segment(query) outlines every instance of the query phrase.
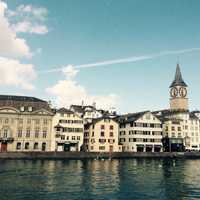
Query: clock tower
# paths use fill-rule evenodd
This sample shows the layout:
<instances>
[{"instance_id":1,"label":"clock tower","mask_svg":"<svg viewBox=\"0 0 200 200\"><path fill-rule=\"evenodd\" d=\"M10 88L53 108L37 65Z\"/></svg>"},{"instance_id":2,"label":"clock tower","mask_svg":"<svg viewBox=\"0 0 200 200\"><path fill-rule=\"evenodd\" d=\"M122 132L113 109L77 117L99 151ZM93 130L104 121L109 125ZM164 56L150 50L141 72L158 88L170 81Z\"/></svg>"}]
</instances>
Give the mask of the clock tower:
<instances>
[{"instance_id":1,"label":"clock tower","mask_svg":"<svg viewBox=\"0 0 200 200\"><path fill-rule=\"evenodd\" d=\"M171 85L170 86L170 109L173 110L188 110L188 106L187 89L187 85L184 81L181 73L179 64L177 64L175 78Z\"/></svg>"}]
</instances>

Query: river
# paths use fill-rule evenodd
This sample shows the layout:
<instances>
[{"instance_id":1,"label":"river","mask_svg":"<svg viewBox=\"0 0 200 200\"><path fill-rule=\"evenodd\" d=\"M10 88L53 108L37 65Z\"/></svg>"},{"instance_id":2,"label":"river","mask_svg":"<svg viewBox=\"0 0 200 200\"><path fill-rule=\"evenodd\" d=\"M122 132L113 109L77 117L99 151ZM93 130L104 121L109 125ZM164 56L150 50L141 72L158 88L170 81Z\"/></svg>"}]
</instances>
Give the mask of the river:
<instances>
[{"instance_id":1,"label":"river","mask_svg":"<svg viewBox=\"0 0 200 200\"><path fill-rule=\"evenodd\" d=\"M195 200L200 199L200 160L178 159L180 160L164 159L125 159L123 160L86 160L82 161L78 160L39 160L35 161L21 160L0 160L0 200L75 200L148 200Z\"/></svg>"}]
</instances>

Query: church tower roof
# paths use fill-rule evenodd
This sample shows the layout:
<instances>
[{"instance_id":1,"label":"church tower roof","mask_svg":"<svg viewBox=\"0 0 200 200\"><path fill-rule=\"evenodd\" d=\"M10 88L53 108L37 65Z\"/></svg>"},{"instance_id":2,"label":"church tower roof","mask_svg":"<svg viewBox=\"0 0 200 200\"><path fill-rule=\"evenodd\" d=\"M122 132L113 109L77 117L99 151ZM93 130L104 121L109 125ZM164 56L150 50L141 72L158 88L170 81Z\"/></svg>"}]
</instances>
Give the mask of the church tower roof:
<instances>
[{"instance_id":1,"label":"church tower roof","mask_svg":"<svg viewBox=\"0 0 200 200\"><path fill-rule=\"evenodd\" d=\"M177 64L175 77L174 80L170 86L170 88L177 86L180 86L187 87L187 85L184 81L182 77L182 76L179 64Z\"/></svg>"}]
</instances>

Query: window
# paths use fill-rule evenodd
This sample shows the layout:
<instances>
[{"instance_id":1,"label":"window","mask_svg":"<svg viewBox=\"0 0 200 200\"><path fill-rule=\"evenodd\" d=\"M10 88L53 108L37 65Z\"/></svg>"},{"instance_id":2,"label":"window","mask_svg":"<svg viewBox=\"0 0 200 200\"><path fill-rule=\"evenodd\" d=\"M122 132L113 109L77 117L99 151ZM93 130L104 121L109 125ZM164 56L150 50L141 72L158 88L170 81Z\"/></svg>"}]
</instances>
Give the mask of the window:
<instances>
[{"instance_id":1,"label":"window","mask_svg":"<svg viewBox=\"0 0 200 200\"><path fill-rule=\"evenodd\" d=\"M99 146L99 150L105 150L105 146Z\"/></svg>"},{"instance_id":2,"label":"window","mask_svg":"<svg viewBox=\"0 0 200 200\"><path fill-rule=\"evenodd\" d=\"M171 128L172 131L175 131L175 127L173 125Z\"/></svg>"},{"instance_id":3,"label":"window","mask_svg":"<svg viewBox=\"0 0 200 200\"><path fill-rule=\"evenodd\" d=\"M35 133L35 138L38 138L39 136L39 128L36 128Z\"/></svg>"},{"instance_id":4,"label":"window","mask_svg":"<svg viewBox=\"0 0 200 200\"><path fill-rule=\"evenodd\" d=\"M103 125L101 125L101 129L105 129L105 126Z\"/></svg>"},{"instance_id":5,"label":"window","mask_svg":"<svg viewBox=\"0 0 200 200\"><path fill-rule=\"evenodd\" d=\"M72 140L75 140L75 136L72 136Z\"/></svg>"},{"instance_id":6,"label":"window","mask_svg":"<svg viewBox=\"0 0 200 200\"><path fill-rule=\"evenodd\" d=\"M99 143L105 143L106 141L106 139L99 139Z\"/></svg>"},{"instance_id":7,"label":"window","mask_svg":"<svg viewBox=\"0 0 200 200\"><path fill-rule=\"evenodd\" d=\"M77 140L80 140L80 136L77 136Z\"/></svg>"},{"instance_id":8,"label":"window","mask_svg":"<svg viewBox=\"0 0 200 200\"><path fill-rule=\"evenodd\" d=\"M43 122L44 125L47 125L47 121L48 123L47 119L44 119Z\"/></svg>"},{"instance_id":9,"label":"window","mask_svg":"<svg viewBox=\"0 0 200 200\"><path fill-rule=\"evenodd\" d=\"M95 147L91 146L91 150L95 149L93 148Z\"/></svg>"},{"instance_id":10,"label":"window","mask_svg":"<svg viewBox=\"0 0 200 200\"><path fill-rule=\"evenodd\" d=\"M39 118L38 120L37 118L35 121L36 124L39 124L40 122Z\"/></svg>"},{"instance_id":11,"label":"window","mask_svg":"<svg viewBox=\"0 0 200 200\"><path fill-rule=\"evenodd\" d=\"M28 108L29 113L30 112L32 112L32 107L30 105Z\"/></svg>"},{"instance_id":12,"label":"window","mask_svg":"<svg viewBox=\"0 0 200 200\"><path fill-rule=\"evenodd\" d=\"M21 138L22 136L22 130L18 130L18 138Z\"/></svg>"},{"instance_id":13,"label":"window","mask_svg":"<svg viewBox=\"0 0 200 200\"><path fill-rule=\"evenodd\" d=\"M113 137L113 132L110 132L110 137Z\"/></svg>"},{"instance_id":14,"label":"window","mask_svg":"<svg viewBox=\"0 0 200 200\"><path fill-rule=\"evenodd\" d=\"M46 149L46 143L44 141L42 144L42 151L45 151Z\"/></svg>"},{"instance_id":15,"label":"window","mask_svg":"<svg viewBox=\"0 0 200 200\"><path fill-rule=\"evenodd\" d=\"M101 137L104 137L105 135L105 133L103 132L101 132Z\"/></svg>"},{"instance_id":16,"label":"window","mask_svg":"<svg viewBox=\"0 0 200 200\"><path fill-rule=\"evenodd\" d=\"M24 112L24 106L21 106L20 109L20 111Z\"/></svg>"},{"instance_id":17,"label":"window","mask_svg":"<svg viewBox=\"0 0 200 200\"><path fill-rule=\"evenodd\" d=\"M113 125L110 125L110 130L113 130L114 129Z\"/></svg>"},{"instance_id":18,"label":"window","mask_svg":"<svg viewBox=\"0 0 200 200\"><path fill-rule=\"evenodd\" d=\"M36 143L38 142L34 143L34 149L38 149L38 143Z\"/></svg>"},{"instance_id":19,"label":"window","mask_svg":"<svg viewBox=\"0 0 200 200\"><path fill-rule=\"evenodd\" d=\"M28 150L29 148L29 142L26 142L25 145L25 149Z\"/></svg>"},{"instance_id":20,"label":"window","mask_svg":"<svg viewBox=\"0 0 200 200\"><path fill-rule=\"evenodd\" d=\"M46 138L47 136L47 131L45 130L43 130L43 138Z\"/></svg>"},{"instance_id":21,"label":"window","mask_svg":"<svg viewBox=\"0 0 200 200\"><path fill-rule=\"evenodd\" d=\"M19 141L16 146L16 149L19 150L21 149L21 143Z\"/></svg>"},{"instance_id":22,"label":"window","mask_svg":"<svg viewBox=\"0 0 200 200\"><path fill-rule=\"evenodd\" d=\"M6 118L5 120L5 124L8 124L9 121L10 120Z\"/></svg>"},{"instance_id":23,"label":"window","mask_svg":"<svg viewBox=\"0 0 200 200\"><path fill-rule=\"evenodd\" d=\"M8 130L6 129L4 129L3 136L5 138L7 138L8 134Z\"/></svg>"},{"instance_id":24,"label":"window","mask_svg":"<svg viewBox=\"0 0 200 200\"><path fill-rule=\"evenodd\" d=\"M67 135L66 140L69 140L69 136L68 137Z\"/></svg>"},{"instance_id":25,"label":"window","mask_svg":"<svg viewBox=\"0 0 200 200\"><path fill-rule=\"evenodd\" d=\"M30 136L30 129L27 129L26 134L26 138L29 138Z\"/></svg>"},{"instance_id":26,"label":"window","mask_svg":"<svg viewBox=\"0 0 200 200\"><path fill-rule=\"evenodd\" d=\"M65 136L63 135L61 135L61 140L65 140Z\"/></svg>"},{"instance_id":27,"label":"window","mask_svg":"<svg viewBox=\"0 0 200 200\"><path fill-rule=\"evenodd\" d=\"M92 137L94 137L94 132L92 132Z\"/></svg>"}]
</instances>

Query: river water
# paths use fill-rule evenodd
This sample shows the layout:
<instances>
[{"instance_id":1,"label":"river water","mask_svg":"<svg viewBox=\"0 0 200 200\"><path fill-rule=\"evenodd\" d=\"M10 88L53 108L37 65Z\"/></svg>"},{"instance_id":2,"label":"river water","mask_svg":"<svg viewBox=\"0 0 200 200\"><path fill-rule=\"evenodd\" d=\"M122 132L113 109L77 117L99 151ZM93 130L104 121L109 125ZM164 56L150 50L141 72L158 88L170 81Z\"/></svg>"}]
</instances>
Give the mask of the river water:
<instances>
[{"instance_id":1,"label":"river water","mask_svg":"<svg viewBox=\"0 0 200 200\"><path fill-rule=\"evenodd\" d=\"M0 160L0 200L67 200L130 200L187 200L200 199L200 160L186 160L182 159L178 160L158 159L129 159L125 160L88 160L82 161L78 160L62 161L39 161L41 160L33 161L5 160Z\"/></svg>"}]
</instances>

